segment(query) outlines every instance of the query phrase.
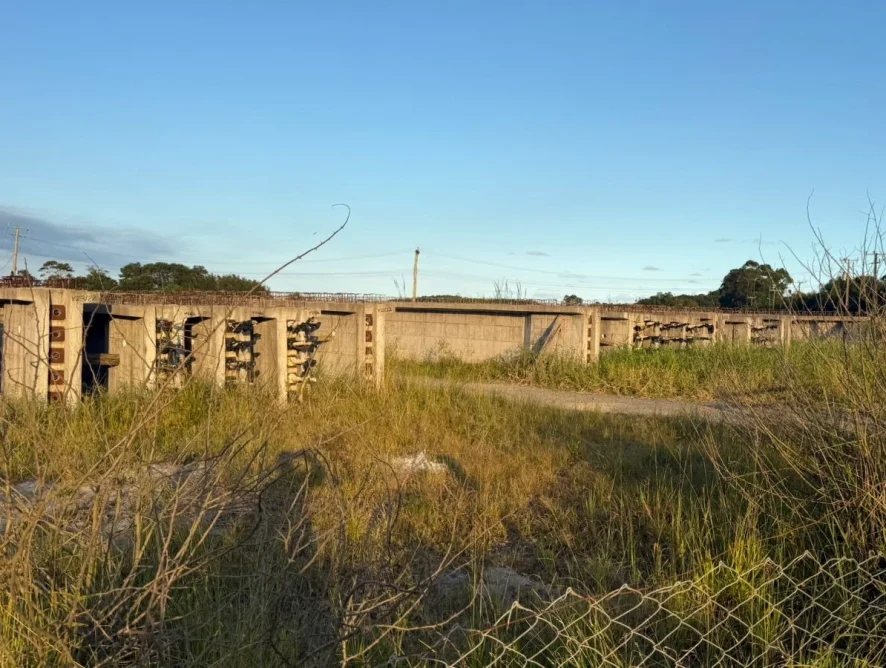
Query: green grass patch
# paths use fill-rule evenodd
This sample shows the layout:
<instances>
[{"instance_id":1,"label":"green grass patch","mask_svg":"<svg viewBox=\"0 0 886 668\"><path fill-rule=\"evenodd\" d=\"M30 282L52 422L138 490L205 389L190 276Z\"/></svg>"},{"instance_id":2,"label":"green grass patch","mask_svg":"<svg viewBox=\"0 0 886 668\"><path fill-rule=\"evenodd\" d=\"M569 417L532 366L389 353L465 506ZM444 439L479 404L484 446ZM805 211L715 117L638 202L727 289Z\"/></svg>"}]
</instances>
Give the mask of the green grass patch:
<instances>
[{"instance_id":1,"label":"green grass patch","mask_svg":"<svg viewBox=\"0 0 886 668\"><path fill-rule=\"evenodd\" d=\"M483 597L449 599L428 583L461 568L476 582L488 567L507 568L562 591L568 587L584 596L602 596L626 584L644 591L695 577L717 592L727 587L712 575L721 561L738 573L753 572L768 558L781 564L808 550L818 556L853 554L830 511L787 466L765 487L748 432L681 419L656 419L569 412L422 384L411 377L424 366L397 363L380 392L350 380L318 383L305 402L279 406L270 395L193 384L162 399L147 392L95 397L72 409L15 402L0 405L4 429L2 470L5 485L38 477L62 489L111 481L150 462L217 461L220 486L233 486L275 471L261 493L261 504L224 532L206 533L154 501L134 521L132 543L109 545L92 524L20 522L0 536L0 665L146 664L169 665L321 665L349 660L377 665L397 656L420 655L457 621L460 627L485 628L494 624L502 605ZM774 351L618 353L600 365L616 387L628 363L643 359L643 373L632 376L637 393L650 392L641 378L671 373L670 393L685 392L692 378L719 379L725 372L706 368L707 361L756 370ZM561 621L568 626L549 656L571 657L570 644L606 628L604 618L586 617L572 625L567 611ZM408 474L396 469L395 458L423 452L444 471ZM740 579L729 597L748 597L750 624L773 614ZM549 363L548 376L589 390L579 367ZM547 636L526 636L517 641L526 653L546 646ZM451 363L429 367L438 374L468 374L468 367ZM781 493L748 494L734 479L739 478ZM699 621L720 633L724 627L713 613ZM497 651L494 646L475 655L480 666ZM688 594L673 600L691 610L695 600ZM282 469L273 467L308 448ZM595 663L593 652L577 663Z\"/></svg>"},{"instance_id":2,"label":"green grass patch","mask_svg":"<svg viewBox=\"0 0 886 668\"><path fill-rule=\"evenodd\" d=\"M444 350L426 360L409 360L393 356L387 363L396 373L473 382L510 382L528 384L552 389L656 398L683 398L702 401L736 398L765 403L783 399L798 390L836 398L843 396L844 376L856 370L860 373L865 366L867 351L835 343L801 343L795 344L789 349L720 344L712 346L631 350L619 349L602 354L597 364L584 364L570 357L554 354L539 356L528 353L515 353L477 363L464 362Z\"/></svg>"}]
</instances>

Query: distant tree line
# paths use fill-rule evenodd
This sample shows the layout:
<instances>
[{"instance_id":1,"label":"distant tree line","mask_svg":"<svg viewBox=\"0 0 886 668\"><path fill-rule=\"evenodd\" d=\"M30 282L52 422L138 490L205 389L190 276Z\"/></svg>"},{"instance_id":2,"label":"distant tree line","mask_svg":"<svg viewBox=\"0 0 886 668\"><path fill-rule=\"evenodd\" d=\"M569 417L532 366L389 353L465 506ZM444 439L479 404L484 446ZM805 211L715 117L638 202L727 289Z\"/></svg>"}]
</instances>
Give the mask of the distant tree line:
<instances>
[{"instance_id":1,"label":"distant tree line","mask_svg":"<svg viewBox=\"0 0 886 668\"><path fill-rule=\"evenodd\" d=\"M818 289L810 292L796 291L788 295L788 289L794 282L787 270L749 260L741 267L728 271L719 288L708 293L692 294L674 294L670 292L660 292L650 297L639 299L636 303L641 305L698 308L711 308L768 309L782 311L807 311L867 313L886 304L886 282L883 277L865 276L831 279Z\"/></svg>"},{"instance_id":2,"label":"distant tree line","mask_svg":"<svg viewBox=\"0 0 886 668\"><path fill-rule=\"evenodd\" d=\"M636 301L638 305L696 308L730 308L783 310L866 313L873 309L875 303L881 308L886 302L886 282L883 277L865 276L832 279L813 292L788 294L788 289L794 282L787 270L749 260L740 267L730 270L724 277L719 288L706 293L692 294L677 294L664 291ZM100 267L92 267L84 274L78 276L70 263L48 259L38 270L39 277L32 276L27 270L19 272L19 277L34 284L58 285L94 291L147 292L185 292L208 291L243 292L255 289L258 293L267 293L268 289L257 281L234 274L214 274L202 265L187 266L183 264L162 262L144 263L130 263L121 267L116 278ZM485 301L454 295L419 296L419 301ZM570 293L561 300L564 305L582 305L582 297ZM514 302L532 302L521 295Z\"/></svg>"},{"instance_id":3,"label":"distant tree line","mask_svg":"<svg viewBox=\"0 0 886 668\"><path fill-rule=\"evenodd\" d=\"M716 307L737 308L777 309L784 306L785 293L793 281L786 269L780 268L776 269L768 264L762 264L749 260L739 268L730 270L723 279L719 288L710 292L697 294L674 294L670 292L660 292L652 296L638 300L636 304L660 306L712 308Z\"/></svg>"},{"instance_id":4,"label":"distant tree line","mask_svg":"<svg viewBox=\"0 0 886 668\"><path fill-rule=\"evenodd\" d=\"M743 308L776 309L784 307L785 293L793 281L788 272L782 268L776 269L767 264L761 264L749 259L744 265L727 273L718 289L706 293L690 294L675 294L671 292L660 292L652 296L640 299L636 303L640 305L694 308ZM576 295L570 294L561 299L564 305L581 305L584 301Z\"/></svg>"},{"instance_id":5,"label":"distant tree line","mask_svg":"<svg viewBox=\"0 0 886 668\"><path fill-rule=\"evenodd\" d=\"M69 287L96 291L145 292L182 292L205 291L245 292L254 289L265 294L268 290L257 281L234 274L213 274L201 265L188 266L177 263L156 262L152 263L129 263L121 268L116 278L102 268L92 267L84 275L77 275L70 263L48 259L38 270L39 277L34 277L26 271L18 272L22 278L37 284L62 285Z\"/></svg>"}]
</instances>

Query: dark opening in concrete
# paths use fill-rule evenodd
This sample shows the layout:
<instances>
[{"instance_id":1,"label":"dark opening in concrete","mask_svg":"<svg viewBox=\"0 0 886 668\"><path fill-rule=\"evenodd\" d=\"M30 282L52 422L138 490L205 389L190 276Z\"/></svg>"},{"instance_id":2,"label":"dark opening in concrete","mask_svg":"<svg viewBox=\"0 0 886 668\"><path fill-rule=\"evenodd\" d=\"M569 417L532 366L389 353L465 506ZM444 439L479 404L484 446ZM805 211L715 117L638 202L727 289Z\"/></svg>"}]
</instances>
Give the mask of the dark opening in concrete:
<instances>
[{"instance_id":1,"label":"dark opening in concrete","mask_svg":"<svg viewBox=\"0 0 886 668\"><path fill-rule=\"evenodd\" d=\"M103 361L110 351L110 329L111 317L105 308L84 308L84 327L82 377L81 387L83 397L99 390L108 390L109 368Z\"/></svg>"}]
</instances>

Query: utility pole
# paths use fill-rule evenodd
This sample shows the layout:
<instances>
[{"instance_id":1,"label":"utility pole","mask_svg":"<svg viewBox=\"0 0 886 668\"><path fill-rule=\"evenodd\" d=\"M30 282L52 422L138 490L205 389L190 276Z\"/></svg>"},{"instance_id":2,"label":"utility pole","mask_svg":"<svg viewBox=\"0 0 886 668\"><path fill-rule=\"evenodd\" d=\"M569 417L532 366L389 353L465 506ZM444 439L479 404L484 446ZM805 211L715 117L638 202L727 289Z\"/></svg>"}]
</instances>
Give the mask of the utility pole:
<instances>
[{"instance_id":1,"label":"utility pole","mask_svg":"<svg viewBox=\"0 0 886 668\"><path fill-rule=\"evenodd\" d=\"M413 278L413 282L412 301L417 302L418 282L419 260L420 249L416 247L414 259Z\"/></svg>"},{"instance_id":2,"label":"utility pole","mask_svg":"<svg viewBox=\"0 0 886 668\"><path fill-rule=\"evenodd\" d=\"M17 226L16 225L14 235L14 246L12 262L12 271L11 275L13 276L17 275L17 269L19 249L19 243L21 227Z\"/></svg>"}]
</instances>

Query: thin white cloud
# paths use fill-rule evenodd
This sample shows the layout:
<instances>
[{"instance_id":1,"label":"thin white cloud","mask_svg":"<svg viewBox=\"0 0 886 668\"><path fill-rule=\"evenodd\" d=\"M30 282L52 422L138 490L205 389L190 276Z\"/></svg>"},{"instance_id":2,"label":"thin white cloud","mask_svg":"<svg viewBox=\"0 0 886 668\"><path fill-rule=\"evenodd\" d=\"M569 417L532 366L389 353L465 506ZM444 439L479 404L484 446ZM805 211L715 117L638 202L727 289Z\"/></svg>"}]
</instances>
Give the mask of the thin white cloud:
<instances>
[{"instance_id":1,"label":"thin white cloud","mask_svg":"<svg viewBox=\"0 0 886 668\"><path fill-rule=\"evenodd\" d=\"M117 266L134 261L154 261L161 259L173 258L178 255L176 246L167 237L145 231L123 227L105 228L69 225L60 223L10 207L0 205L0 228L20 227L22 231L20 249L21 254L74 262L87 263L94 261L102 266ZM0 250L12 250L13 239L6 234L0 236Z\"/></svg>"}]
</instances>

